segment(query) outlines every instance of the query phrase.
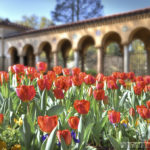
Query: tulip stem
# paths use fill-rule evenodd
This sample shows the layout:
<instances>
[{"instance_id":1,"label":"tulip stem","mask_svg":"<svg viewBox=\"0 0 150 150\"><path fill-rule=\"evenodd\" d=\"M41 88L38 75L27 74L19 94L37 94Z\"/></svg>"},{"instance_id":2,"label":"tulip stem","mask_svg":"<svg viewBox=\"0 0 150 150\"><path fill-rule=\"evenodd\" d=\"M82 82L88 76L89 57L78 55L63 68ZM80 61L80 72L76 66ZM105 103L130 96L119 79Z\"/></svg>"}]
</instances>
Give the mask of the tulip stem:
<instances>
[{"instance_id":1,"label":"tulip stem","mask_svg":"<svg viewBox=\"0 0 150 150\"><path fill-rule=\"evenodd\" d=\"M30 112L29 102L27 102L27 114L31 113Z\"/></svg>"}]
</instances>

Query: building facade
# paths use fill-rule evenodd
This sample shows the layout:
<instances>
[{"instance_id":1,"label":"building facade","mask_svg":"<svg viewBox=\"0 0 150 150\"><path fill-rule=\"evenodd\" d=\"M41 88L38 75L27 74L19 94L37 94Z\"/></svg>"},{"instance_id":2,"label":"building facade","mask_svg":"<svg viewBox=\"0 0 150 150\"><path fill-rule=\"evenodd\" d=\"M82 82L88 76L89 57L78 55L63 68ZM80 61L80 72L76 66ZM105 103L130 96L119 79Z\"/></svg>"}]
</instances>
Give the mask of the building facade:
<instances>
[{"instance_id":1,"label":"building facade","mask_svg":"<svg viewBox=\"0 0 150 150\"><path fill-rule=\"evenodd\" d=\"M122 53L121 60L117 62L124 70L117 70L127 72L131 71L130 63L134 57L130 57L130 45L132 41L138 39L143 42L146 55L144 57L146 65L146 73L150 75L150 8L142 9L115 15L108 16L91 19L68 24L56 26L52 26L48 28L36 30L6 21L0 22L0 70L7 70L8 66L19 63L30 66L35 66L36 62L40 61L40 54L44 52L46 57L49 69L59 64L58 52L61 52L63 60L62 66L67 68L69 50L72 50L74 58L74 67L79 67L79 62L81 62L80 66L82 70L84 70L86 53L87 49L91 46L96 47L97 55L97 72L105 73L104 72L107 66L105 64L106 49L109 44L113 42L117 43L120 49L121 55ZM136 63L140 62L140 57L138 62Z\"/></svg>"}]
</instances>

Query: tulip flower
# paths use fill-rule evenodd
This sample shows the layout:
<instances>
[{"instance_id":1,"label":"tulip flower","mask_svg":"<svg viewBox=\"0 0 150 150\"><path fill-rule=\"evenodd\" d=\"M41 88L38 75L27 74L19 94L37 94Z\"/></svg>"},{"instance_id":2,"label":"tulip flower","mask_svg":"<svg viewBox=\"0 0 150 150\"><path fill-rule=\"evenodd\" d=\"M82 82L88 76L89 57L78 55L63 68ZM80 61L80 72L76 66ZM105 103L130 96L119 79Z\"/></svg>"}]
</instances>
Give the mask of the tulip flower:
<instances>
[{"instance_id":1,"label":"tulip flower","mask_svg":"<svg viewBox=\"0 0 150 150\"><path fill-rule=\"evenodd\" d=\"M108 80L107 83L107 87L110 89L118 89L118 87L115 80Z\"/></svg>"},{"instance_id":2,"label":"tulip flower","mask_svg":"<svg viewBox=\"0 0 150 150\"><path fill-rule=\"evenodd\" d=\"M38 124L40 128L40 130L47 133L51 133L52 130L57 126L58 122L58 118L55 114L55 116L38 116Z\"/></svg>"},{"instance_id":3,"label":"tulip flower","mask_svg":"<svg viewBox=\"0 0 150 150\"><path fill-rule=\"evenodd\" d=\"M37 70L41 73L42 73L46 72L47 68L47 63L43 62L39 62L35 65L37 66Z\"/></svg>"},{"instance_id":4,"label":"tulip flower","mask_svg":"<svg viewBox=\"0 0 150 150\"><path fill-rule=\"evenodd\" d=\"M105 91L103 90L94 90L93 93L94 98L98 101L101 100L103 100L105 96Z\"/></svg>"},{"instance_id":5,"label":"tulip flower","mask_svg":"<svg viewBox=\"0 0 150 150\"><path fill-rule=\"evenodd\" d=\"M60 142L61 142L61 138L62 136L64 140L66 144L66 145L70 145L72 140L71 134L69 130L67 129L65 130L58 130L56 134L59 141Z\"/></svg>"},{"instance_id":6,"label":"tulip flower","mask_svg":"<svg viewBox=\"0 0 150 150\"><path fill-rule=\"evenodd\" d=\"M111 111L108 111L108 117L111 123L119 123L120 121L120 112L117 112L113 110L109 110Z\"/></svg>"},{"instance_id":7,"label":"tulip flower","mask_svg":"<svg viewBox=\"0 0 150 150\"><path fill-rule=\"evenodd\" d=\"M52 68L54 69L53 70L56 74L57 75L61 74L62 72L62 67L60 66L56 66Z\"/></svg>"},{"instance_id":8,"label":"tulip flower","mask_svg":"<svg viewBox=\"0 0 150 150\"><path fill-rule=\"evenodd\" d=\"M56 98L57 99L63 99L64 98L64 94L62 90L63 89L57 88L56 87L53 91L54 95Z\"/></svg>"},{"instance_id":9,"label":"tulip flower","mask_svg":"<svg viewBox=\"0 0 150 150\"><path fill-rule=\"evenodd\" d=\"M3 83L7 83L9 78L9 74L8 73L4 71L0 71L0 82L1 86Z\"/></svg>"},{"instance_id":10,"label":"tulip flower","mask_svg":"<svg viewBox=\"0 0 150 150\"><path fill-rule=\"evenodd\" d=\"M142 106L137 105L136 107L137 111L139 114L143 119L147 119L150 118L150 109L149 109L144 105L140 105Z\"/></svg>"},{"instance_id":11,"label":"tulip flower","mask_svg":"<svg viewBox=\"0 0 150 150\"><path fill-rule=\"evenodd\" d=\"M145 146L146 150L150 150L150 138L147 142L146 139L144 143L145 143Z\"/></svg>"},{"instance_id":12,"label":"tulip flower","mask_svg":"<svg viewBox=\"0 0 150 150\"><path fill-rule=\"evenodd\" d=\"M76 75L72 77L72 82L74 86L81 86L81 85L83 82L84 81L80 78L81 77Z\"/></svg>"},{"instance_id":13,"label":"tulip flower","mask_svg":"<svg viewBox=\"0 0 150 150\"><path fill-rule=\"evenodd\" d=\"M90 102L86 100L82 99L84 100L75 100L74 103L74 107L78 113L83 114L87 114L89 112L90 106Z\"/></svg>"},{"instance_id":14,"label":"tulip flower","mask_svg":"<svg viewBox=\"0 0 150 150\"><path fill-rule=\"evenodd\" d=\"M102 73L98 73L100 74L97 74L96 79L98 82L103 82L104 75Z\"/></svg>"},{"instance_id":15,"label":"tulip flower","mask_svg":"<svg viewBox=\"0 0 150 150\"><path fill-rule=\"evenodd\" d=\"M56 76L55 72L53 71L48 71L47 74L47 78L52 80L53 82L55 80Z\"/></svg>"},{"instance_id":16,"label":"tulip flower","mask_svg":"<svg viewBox=\"0 0 150 150\"><path fill-rule=\"evenodd\" d=\"M88 90L88 96L92 96L93 90L93 88L91 86Z\"/></svg>"},{"instance_id":17,"label":"tulip flower","mask_svg":"<svg viewBox=\"0 0 150 150\"><path fill-rule=\"evenodd\" d=\"M15 64L17 65L13 65L13 71L14 69L15 73L20 74L22 74L20 75L24 74L24 65L20 64Z\"/></svg>"},{"instance_id":18,"label":"tulip flower","mask_svg":"<svg viewBox=\"0 0 150 150\"><path fill-rule=\"evenodd\" d=\"M134 89L134 93L137 95L141 95L141 94L143 90L143 88L139 86L135 86L133 87Z\"/></svg>"},{"instance_id":19,"label":"tulip flower","mask_svg":"<svg viewBox=\"0 0 150 150\"><path fill-rule=\"evenodd\" d=\"M135 116L135 112L134 108L130 108L129 113L130 115L134 117Z\"/></svg>"},{"instance_id":20,"label":"tulip flower","mask_svg":"<svg viewBox=\"0 0 150 150\"><path fill-rule=\"evenodd\" d=\"M38 79L37 82L39 88L42 92L45 88L47 90L51 90L50 89L52 85L52 81L49 79L44 79L46 78L42 79Z\"/></svg>"},{"instance_id":21,"label":"tulip flower","mask_svg":"<svg viewBox=\"0 0 150 150\"><path fill-rule=\"evenodd\" d=\"M95 77L94 77L91 75L87 75L84 77L84 81L87 85L91 85L95 83L96 81Z\"/></svg>"},{"instance_id":22,"label":"tulip flower","mask_svg":"<svg viewBox=\"0 0 150 150\"><path fill-rule=\"evenodd\" d=\"M68 76L70 75L70 70L67 68L63 68L63 75Z\"/></svg>"},{"instance_id":23,"label":"tulip flower","mask_svg":"<svg viewBox=\"0 0 150 150\"><path fill-rule=\"evenodd\" d=\"M35 96L36 92L34 86L32 85L26 86L28 85L20 85L22 86L18 86L16 89L17 96L24 102L28 102L32 100Z\"/></svg>"},{"instance_id":24,"label":"tulip flower","mask_svg":"<svg viewBox=\"0 0 150 150\"><path fill-rule=\"evenodd\" d=\"M80 68L76 67L72 69L72 75L74 76L75 75L79 75L80 71Z\"/></svg>"},{"instance_id":25,"label":"tulip flower","mask_svg":"<svg viewBox=\"0 0 150 150\"><path fill-rule=\"evenodd\" d=\"M0 126L3 122L4 117L3 114L0 114Z\"/></svg>"},{"instance_id":26,"label":"tulip flower","mask_svg":"<svg viewBox=\"0 0 150 150\"><path fill-rule=\"evenodd\" d=\"M147 106L150 110L150 101L149 99L146 103Z\"/></svg>"},{"instance_id":27,"label":"tulip flower","mask_svg":"<svg viewBox=\"0 0 150 150\"><path fill-rule=\"evenodd\" d=\"M78 129L79 119L78 117L74 116L72 117L70 117L68 121L69 126L73 129Z\"/></svg>"}]
</instances>

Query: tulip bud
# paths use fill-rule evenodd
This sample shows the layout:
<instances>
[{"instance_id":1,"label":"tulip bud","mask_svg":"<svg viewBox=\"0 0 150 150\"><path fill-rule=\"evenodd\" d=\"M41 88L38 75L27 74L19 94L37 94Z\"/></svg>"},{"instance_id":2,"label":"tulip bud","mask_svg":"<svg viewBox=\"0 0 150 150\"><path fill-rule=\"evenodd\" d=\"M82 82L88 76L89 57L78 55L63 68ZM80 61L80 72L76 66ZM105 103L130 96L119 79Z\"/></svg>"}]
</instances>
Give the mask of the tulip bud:
<instances>
[{"instance_id":1,"label":"tulip bud","mask_svg":"<svg viewBox=\"0 0 150 150\"><path fill-rule=\"evenodd\" d=\"M4 117L3 114L0 114L0 126L3 122Z\"/></svg>"},{"instance_id":2,"label":"tulip bud","mask_svg":"<svg viewBox=\"0 0 150 150\"><path fill-rule=\"evenodd\" d=\"M93 91L92 87L91 86L88 90L88 96L91 96Z\"/></svg>"},{"instance_id":3,"label":"tulip bud","mask_svg":"<svg viewBox=\"0 0 150 150\"><path fill-rule=\"evenodd\" d=\"M134 108L130 108L129 113L130 115L134 117L135 116L135 112Z\"/></svg>"},{"instance_id":4,"label":"tulip bud","mask_svg":"<svg viewBox=\"0 0 150 150\"><path fill-rule=\"evenodd\" d=\"M108 103L108 96L104 96L103 102L106 106Z\"/></svg>"}]
</instances>

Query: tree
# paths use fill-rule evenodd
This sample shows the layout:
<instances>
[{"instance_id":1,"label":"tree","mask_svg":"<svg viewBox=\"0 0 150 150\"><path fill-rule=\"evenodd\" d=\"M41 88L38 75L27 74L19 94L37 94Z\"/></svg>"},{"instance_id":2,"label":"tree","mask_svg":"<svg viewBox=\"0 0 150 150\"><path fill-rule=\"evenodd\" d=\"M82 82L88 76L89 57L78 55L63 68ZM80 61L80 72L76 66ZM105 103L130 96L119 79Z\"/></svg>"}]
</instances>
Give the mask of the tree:
<instances>
[{"instance_id":1,"label":"tree","mask_svg":"<svg viewBox=\"0 0 150 150\"><path fill-rule=\"evenodd\" d=\"M94 17L98 17L102 15L102 11L103 7L101 3L101 0L69 0L70 1L62 0L57 0L56 6L54 11L51 12L51 13L53 20L54 21L58 22L65 23L73 22L85 19L93 18Z\"/></svg>"},{"instance_id":2,"label":"tree","mask_svg":"<svg viewBox=\"0 0 150 150\"><path fill-rule=\"evenodd\" d=\"M42 17L40 18L35 15L30 16L29 17L27 16L23 16L21 21L17 21L17 23L27 26L34 28L43 28L48 27L52 25L54 25L54 23L50 20L45 17Z\"/></svg>"}]
</instances>

